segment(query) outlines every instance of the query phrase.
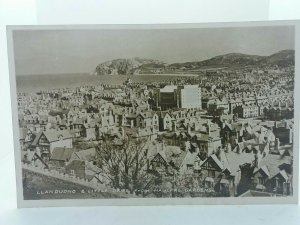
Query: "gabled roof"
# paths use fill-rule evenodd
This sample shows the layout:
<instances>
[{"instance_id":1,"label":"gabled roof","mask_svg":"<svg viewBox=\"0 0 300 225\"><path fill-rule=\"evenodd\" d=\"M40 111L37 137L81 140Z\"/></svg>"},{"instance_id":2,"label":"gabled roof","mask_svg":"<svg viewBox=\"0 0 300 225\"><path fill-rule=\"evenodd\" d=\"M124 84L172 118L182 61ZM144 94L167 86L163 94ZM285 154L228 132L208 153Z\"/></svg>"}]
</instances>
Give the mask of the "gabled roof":
<instances>
[{"instance_id":1,"label":"gabled roof","mask_svg":"<svg viewBox=\"0 0 300 225\"><path fill-rule=\"evenodd\" d=\"M189 165L194 165L197 155L197 154L196 152L192 153L189 151L187 151L187 154L186 154L184 159L183 160L182 164Z\"/></svg>"},{"instance_id":2,"label":"gabled roof","mask_svg":"<svg viewBox=\"0 0 300 225\"><path fill-rule=\"evenodd\" d=\"M227 157L228 165L229 169L234 176L240 169L240 166L246 163L252 163L254 159L254 154L250 153L236 153L231 151L227 153L225 153L226 159Z\"/></svg>"},{"instance_id":3,"label":"gabled roof","mask_svg":"<svg viewBox=\"0 0 300 225\"><path fill-rule=\"evenodd\" d=\"M289 156L284 156L272 154L268 154L261 160L258 166L258 168L267 167L271 178L277 175L280 171L280 165L285 164L291 164L291 159L293 159Z\"/></svg>"},{"instance_id":4,"label":"gabled roof","mask_svg":"<svg viewBox=\"0 0 300 225\"><path fill-rule=\"evenodd\" d=\"M210 159L214 161L217 166L218 166L221 171L225 168L224 167L222 163L215 154L213 154L211 155L202 162L201 166L205 164L206 162L210 160Z\"/></svg>"},{"instance_id":5,"label":"gabled roof","mask_svg":"<svg viewBox=\"0 0 300 225\"><path fill-rule=\"evenodd\" d=\"M63 139L67 139L72 138L72 137L71 133L67 130L48 130L43 132L46 137L47 138L49 142L58 141L60 137Z\"/></svg>"},{"instance_id":6,"label":"gabled roof","mask_svg":"<svg viewBox=\"0 0 300 225\"><path fill-rule=\"evenodd\" d=\"M215 154L214 154L210 156L215 162L217 164L222 171L224 168L222 163Z\"/></svg>"},{"instance_id":7,"label":"gabled roof","mask_svg":"<svg viewBox=\"0 0 300 225\"><path fill-rule=\"evenodd\" d=\"M72 136L69 130L49 130L47 131L42 131L38 133L34 140L32 144L33 146L37 145L38 142L43 133L49 142L59 141L61 137L64 141L64 139L68 139L72 138Z\"/></svg>"},{"instance_id":8,"label":"gabled roof","mask_svg":"<svg viewBox=\"0 0 300 225\"><path fill-rule=\"evenodd\" d=\"M261 171L268 177L270 177L270 173L267 167L265 165L259 168L255 168L253 174L255 174L260 171Z\"/></svg>"},{"instance_id":9,"label":"gabled roof","mask_svg":"<svg viewBox=\"0 0 300 225\"><path fill-rule=\"evenodd\" d=\"M289 178L285 170L282 170L278 173L287 181Z\"/></svg>"},{"instance_id":10,"label":"gabled roof","mask_svg":"<svg viewBox=\"0 0 300 225\"><path fill-rule=\"evenodd\" d=\"M157 113L153 112L149 111L149 112L140 113L139 115L143 118L145 119L148 118L153 118L153 116Z\"/></svg>"},{"instance_id":11,"label":"gabled roof","mask_svg":"<svg viewBox=\"0 0 300 225\"><path fill-rule=\"evenodd\" d=\"M161 118L165 118L168 114L170 118L173 119L174 119L172 115L169 111L160 111L159 114Z\"/></svg>"}]
</instances>

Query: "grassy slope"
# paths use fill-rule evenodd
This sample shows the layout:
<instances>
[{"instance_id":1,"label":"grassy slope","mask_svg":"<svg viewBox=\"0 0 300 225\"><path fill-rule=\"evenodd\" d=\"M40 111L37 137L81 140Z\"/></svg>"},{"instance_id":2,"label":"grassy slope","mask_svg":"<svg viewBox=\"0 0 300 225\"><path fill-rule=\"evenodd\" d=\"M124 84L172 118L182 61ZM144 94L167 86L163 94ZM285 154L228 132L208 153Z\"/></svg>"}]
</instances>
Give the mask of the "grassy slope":
<instances>
[{"instance_id":1,"label":"grassy slope","mask_svg":"<svg viewBox=\"0 0 300 225\"><path fill-rule=\"evenodd\" d=\"M27 176L24 187L24 199L27 200L50 199L94 199L117 198L123 198L127 195L119 193L100 192L94 193L87 193L87 191L91 191L93 190L84 186L70 182L65 181L55 178L39 174L23 169L23 177ZM37 192L45 191L47 190L75 190L76 192L75 194L69 193L63 194L50 194L38 195ZM83 189L86 193L80 193Z\"/></svg>"}]
</instances>

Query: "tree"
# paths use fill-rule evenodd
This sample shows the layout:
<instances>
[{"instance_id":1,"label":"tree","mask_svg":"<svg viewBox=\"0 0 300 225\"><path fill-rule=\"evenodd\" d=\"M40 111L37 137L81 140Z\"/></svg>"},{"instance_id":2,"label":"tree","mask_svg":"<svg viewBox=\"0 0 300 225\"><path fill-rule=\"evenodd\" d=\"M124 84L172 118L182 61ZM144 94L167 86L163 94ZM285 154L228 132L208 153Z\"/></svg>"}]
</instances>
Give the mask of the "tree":
<instances>
[{"instance_id":1,"label":"tree","mask_svg":"<svg viewBox=\"0 0 300 225\"><path fill-rule=\"evenodd\" d=\"M152 176L147 171L147 141L143 139L134 139L128 136L124 138L120 139L111 140L110 138L104 136L102 141L96 146L97 158L96 162L98 166L102 171L102 176L106 178L109 182L110 186L117 189L126 189L131 193L135 193L139 194L150 185L152 181Z\"/></svg>"}]
</instances>

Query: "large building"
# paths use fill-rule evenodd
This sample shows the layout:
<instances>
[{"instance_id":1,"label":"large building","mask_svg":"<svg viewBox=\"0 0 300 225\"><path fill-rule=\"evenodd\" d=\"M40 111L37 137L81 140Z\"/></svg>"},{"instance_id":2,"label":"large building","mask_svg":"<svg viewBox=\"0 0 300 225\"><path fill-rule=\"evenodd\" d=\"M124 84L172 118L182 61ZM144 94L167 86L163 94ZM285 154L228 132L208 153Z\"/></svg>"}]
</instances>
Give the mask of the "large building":
<instances>
[{"instance_id":1,"label":"large building","mask_svg":"<svg viewBox=\"0 0 300 225\"><path fill-rule=\"evenodd\" d=\"M186 85L180 86L168 85L163 88L159 89L157 101L159 107L163 110L174 108L183 108L187 109L196 108L201 109L202 105L201 98L201 88L197 85Z\"/></svg>"},{"instance_id":2,"label":"large building","mask_svg":"<svg viewBox=\"0 0 300 225\"><path fill-rule=\"evenodd\" d=\"M168 85L158 90L158 95L157 102L159 107L163 110L174 108L179 108L178 96L177 90L177 86L172 85Z\"/></svg>"}]
</instances>

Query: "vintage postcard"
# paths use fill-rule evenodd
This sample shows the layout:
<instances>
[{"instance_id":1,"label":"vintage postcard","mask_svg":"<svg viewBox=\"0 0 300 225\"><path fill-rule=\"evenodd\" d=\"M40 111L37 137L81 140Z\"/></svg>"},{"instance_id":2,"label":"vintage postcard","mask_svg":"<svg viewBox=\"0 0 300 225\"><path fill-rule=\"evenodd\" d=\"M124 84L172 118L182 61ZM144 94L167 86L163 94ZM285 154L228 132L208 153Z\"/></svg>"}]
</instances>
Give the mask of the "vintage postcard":
<instances>
[{"instance_id":1,"label":"vintage postcard","mask_svg":"<svg viewBox=\"0 0 300 225\"><path fill-rule=\"evenodd\" d=\"M299 66L299 40L300 24L296 21L266 22L150 25L11 26L7 28L15 149L18 207L106 205L226 204L297 203L298 194L298 144L299 138L297 93Z\"/></svg>"}]
</instances>

